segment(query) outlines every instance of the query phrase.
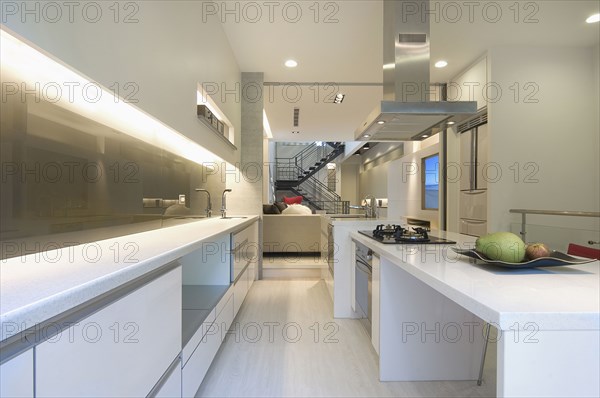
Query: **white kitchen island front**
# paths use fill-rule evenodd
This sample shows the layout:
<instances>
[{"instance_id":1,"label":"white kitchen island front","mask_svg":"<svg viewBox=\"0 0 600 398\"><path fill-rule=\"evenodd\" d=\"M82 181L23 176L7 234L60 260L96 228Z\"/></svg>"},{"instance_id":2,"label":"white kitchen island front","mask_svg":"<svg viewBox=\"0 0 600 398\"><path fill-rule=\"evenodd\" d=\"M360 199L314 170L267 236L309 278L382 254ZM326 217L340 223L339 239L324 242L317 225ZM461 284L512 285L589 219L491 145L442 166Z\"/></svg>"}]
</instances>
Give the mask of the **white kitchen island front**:
<instances>
[{"instance_id":1,"label":"white kitchen island front","mask_svg":"<svg viewBox=\"0 0 600 398\"><path fill-rule=\"evenodd\" d=\"M381 380L442 380L477 379L485 322L497 328L497 397L556 396L600 396L600 261L573 266L515 270L479 265L453 252L450 245L384 245L353 231L350 238L367 246L380 256L380 315L379 336ZM454 240L460 248L473 248L475 238L434 230L433 235Z\"/></svg>"}]
</instances>

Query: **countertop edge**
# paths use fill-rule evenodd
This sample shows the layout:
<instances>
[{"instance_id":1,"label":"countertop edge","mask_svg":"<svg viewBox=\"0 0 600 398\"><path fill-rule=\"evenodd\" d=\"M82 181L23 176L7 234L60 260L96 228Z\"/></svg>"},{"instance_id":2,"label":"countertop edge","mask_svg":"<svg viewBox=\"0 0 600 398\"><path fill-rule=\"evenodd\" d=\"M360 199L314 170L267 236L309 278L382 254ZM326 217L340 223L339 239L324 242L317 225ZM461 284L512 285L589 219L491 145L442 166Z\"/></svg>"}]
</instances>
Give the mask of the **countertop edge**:
<instances>
[{"instance_id":1,"label":"countertop edge","mask_svg":"<svg viewBox=\"0 0 600 398\"><path fill-rule=\"evenodd\" d=\"M514 330L516 324L520 331L525 329L527 324L533 322L539 330L600 330L600 313L587 311L577 312L505 312L495 310L461 291L456 289L415 266L404 261L393 253L386 249L385 245L381 244L354 231L350 233L350 238L363 244L401 268L413 276L485 321L502 330ZM557 315L561 317L560 322L556 322ZM456 260L466 263L463 259ZM569 327L565 328L566 323Z\"/></svg>"},{"instance_id":2,"label":"countertop edge","mask_svg":"<svg viewBox=\"0 0 600 398\"><path fill-rule=\"evenodd\" d=\"M156 254L145 257L139 261L91 279L79 284L66 288L48 296L22 305L0 314L0 325L2 325L2 333L0 340L5 340L23 331L86 302L121 285L155 270L201 247L203 242L216 236L233 232L244 228L259 219L258 214L242 219L220 221L228 224L213 230L209 233L200 234L198 238L188 238L187 243L168 245L160 254ZM154 237L165 229L142 232L130 235L126 235L95 242L104 245L127 242L134 238L140 240L150 236ZM205 219L182 225L170 227L168 233L177 234L178 230L182 233L186 232L192 227L201 225L207 222L219 222L217 217L212 219ZM17 262L19 258L3 261L2 265L10 261ZM0 293L0 298L5 295ZM45 266L38 263L37 266ZM51 267L51 263L45 265Z\"/></svg>"}]
</instances>

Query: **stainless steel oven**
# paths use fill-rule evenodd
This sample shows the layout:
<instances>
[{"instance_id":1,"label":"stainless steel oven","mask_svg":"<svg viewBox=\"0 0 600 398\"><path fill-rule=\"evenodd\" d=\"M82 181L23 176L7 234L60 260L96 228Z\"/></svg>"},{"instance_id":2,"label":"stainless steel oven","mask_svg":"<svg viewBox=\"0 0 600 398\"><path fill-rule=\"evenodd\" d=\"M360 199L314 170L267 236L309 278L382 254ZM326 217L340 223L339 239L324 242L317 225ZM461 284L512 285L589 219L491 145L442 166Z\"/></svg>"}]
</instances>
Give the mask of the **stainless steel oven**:
<instances>
[{"instance_id":1,"label":"stainless steel oven","mask_svg":"<svg viewBox=\"0 0 600 398\"><path fill-rule=\"evenodd\" d=\"M355 287L356 309L361 315L360 319L368 333L371 337L372 321L372 262L373 252L365 246L356 241L355 264Z\"/></svg>"}]
</instances>

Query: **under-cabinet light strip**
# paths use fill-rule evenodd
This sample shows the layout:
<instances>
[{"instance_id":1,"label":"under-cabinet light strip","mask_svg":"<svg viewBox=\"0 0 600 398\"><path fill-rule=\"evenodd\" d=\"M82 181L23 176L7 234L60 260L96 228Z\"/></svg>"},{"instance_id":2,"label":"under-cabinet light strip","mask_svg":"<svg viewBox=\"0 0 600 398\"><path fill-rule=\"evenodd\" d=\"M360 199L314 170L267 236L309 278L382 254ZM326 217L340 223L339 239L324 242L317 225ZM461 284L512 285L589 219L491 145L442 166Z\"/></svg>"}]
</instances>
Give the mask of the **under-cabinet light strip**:
<instances>
[{"instance_id":1,"label":"under-cabinet light strip","mask_svg":"<svg viewBox=\"0 0 600 398\"><path fill-rule=\"evenodd\" d=\"M221 158L187 137L181 134L130 103L128 103L108 89L77 72L8 32L3 27L0 31L0 52L2 69L20 82L3 82L3 95L23 95L24 89L42 98L52 93L51 102L63 108L100 123L159 148L166 150L201 165L208 162L222 162Z\"/></svg>"}]
</instances>

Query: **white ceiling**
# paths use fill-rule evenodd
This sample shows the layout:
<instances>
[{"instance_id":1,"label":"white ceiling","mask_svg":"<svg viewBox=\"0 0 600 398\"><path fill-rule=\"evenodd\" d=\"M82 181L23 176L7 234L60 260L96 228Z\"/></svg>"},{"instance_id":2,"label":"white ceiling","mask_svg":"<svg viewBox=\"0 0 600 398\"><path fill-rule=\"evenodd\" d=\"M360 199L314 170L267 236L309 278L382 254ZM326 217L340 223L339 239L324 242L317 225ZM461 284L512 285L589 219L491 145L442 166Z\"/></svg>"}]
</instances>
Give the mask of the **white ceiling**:
<instances>
[{"instance_id":1,"label":"white ceiling","mask_svg":"<svg viewBox=\"0 0 600 398\"><path fill-rule=\"evenodd\" d=\"M256 16L253 9L241 10L239 23L229 16L223 25L241 70L245 72L264 72L265 82L289 83L284 86L275 86L266 91L265 109L275 141L352 141L357 127L382 98L382 24L383 6L380 0L356 1L321 1L317 24L315 18L314 1L278 2L270 19L267 7L261 7L262 16L255 22L249 21ZM599 0L556 0L520 1L517 24L513 1L477 1L473 9L473 22L470 22L469 9L463 6L457 21L456 9L448 5L464 4L464 2L431 1L430 6L437 6L439 18L433 17L431 21L431 82L443 82L455 75L492 47L506 45L565 46L590 46L600 41L600 24L586 24L585 19L590 15L599 12L600 4ZM325 103L325 97L337 91L347 95L341 105ZM292 119L294 107L300 108L300 124L298 128L293 127ZM450 64L444 69L433 68L433 62L443 58ZM299 62L298 68L287 69L282 63L291 58ZM499 5L502 13L497 22L490 22L495 16L495 5ZM334 83L335 87L311 86L313 82ZM288 14L284 15L285 3L296 3L287 9ZM298 87L288 82L309 83ZM331 15L333 19L325 24L326 15ZM298 4L301 14L296 14ZM291 134L296 129L301 134Z\"/></svg>"}]
</instances>

